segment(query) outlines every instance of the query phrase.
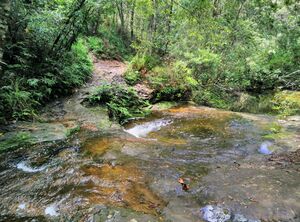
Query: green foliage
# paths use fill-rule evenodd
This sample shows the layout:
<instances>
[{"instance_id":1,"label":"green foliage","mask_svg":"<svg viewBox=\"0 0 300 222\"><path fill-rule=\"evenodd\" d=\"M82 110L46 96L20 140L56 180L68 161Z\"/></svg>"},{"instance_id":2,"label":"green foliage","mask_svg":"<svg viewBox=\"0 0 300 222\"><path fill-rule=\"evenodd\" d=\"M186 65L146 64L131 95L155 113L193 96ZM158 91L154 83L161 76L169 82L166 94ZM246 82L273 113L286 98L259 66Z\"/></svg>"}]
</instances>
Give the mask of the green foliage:
<instances>
[{"instance_id":1,"label":"green foliage","mask_svg":"<svg viewBox=\"0 0 300 222\"><path fill-rule=\"evenodd\" d=\"M164 100L166 101L189 100L192 94L192 90L197 86L198 82L193 78L191 70L183 61L177 61L165 66L158 66L152 69L152 70L147 77L149 83L155 91L153 100L155 102Z\"/></svg>"},{"instance_id":2,"label":"green foliage","mask_svg":"<svg viewBox=\"0 0 300 222\"><path fill-rule=\"evenodd\" d=\"M146 73L151 70L156 66L160 64L161 63L159 57L153 55L143 54L136 54L132 59L129 64L129 66L124 76L126 81L129 85L134 85L145 78Z\"/></svg>"},{"instance_id":3,"label":"green foliage","mask_svg":"<svg viewBox=\"0 0 300 222\"><path fill-rule=\"evenodd\" d=\"M199 104L201 104L207 106L219 108L224 109L229 109L232 102L233 101L231 95L230 95L223 91L219 89L219 90L211 88L199 88L194 94L194 101Z\"/></svg>"},{"instance_id":4,"label":"green foliage","mask_svg":"<svg viewBox=\"0 0 300 222\"><path fill-rule=\"evenodd\" d=\"M165 86L155 92L153 101L155 102L160 101L173 101L184 100L188 100L190 97L191 92L182 87L172 86Z\"/></svg>"},{"instance_id":5,"label":"green foliage","mask_svg":"<svg viewBox=\"0 0 300 222\"><path fill-rule=\"evenodd\" d=\"M223 96L226 102L226 106L221 107L217 104L211 104L212 101L216 101L211 97L206 100L210 102L205 104L205 101L201 101L201 103L207 105L216 107L229 109L234 111L238 111L256 113L266 113L279 115L283 117L293 115L299 114L300 110L300 93L291 91L282 91L278 92L269 92L268 94L258 95L252 94L242 93L238 96L232 97L231 98Z\"/></svg>"},{"instance_id":6,"label":"green foliage","mask_svg":"<svg viewBox=\"0 0 300 222\"><path fill-rule=\"evenodd\" d=\"M300 92L284 91L276 93L275 94L272 100L271 99L272 105L272 110L276 113L281 115L282 116L286 116L300 114Z\"/></svg>"},{"instance_id":7,"label":"green foliage","mask_svg":"<svg viewBox=\"0 0 300 222\"><path fill-rule=\"evenodd\" d=\"M266 133L267 134L263 135L263 138L271 140L282 139L286 138L290 136L290 133L285 130L281 125L276 122L273 122L264 127L265 131L266 129Z\"/></svg>"},{"instance_id":8,"label":"green foliage","mask_svg":"<svg viewBox=\"0 0 300 222\"><path fill-rule=\"evenodd\" d=\"M259 112L259 98L256 97L248 94L246 93L241 93L235 102L232 104L231 109L235 111L250 112L255 113Z\"/></svg>"},{"instance_id":9,"label":"green foliage","mask_svg":"<svg viewBox=\"0 0 300 222\"><path fill-rule=\"evenodd\" d=\"M6 151L6 150L21 146L25 146L30 144L31 138L30 134L26 132L20 132L2 141L0 139L0 153Z\"/></svg>"},{"instance_id":10,"label":"green foliage","mask_svg":"<svg viewBox=\"0 0 300 222\"><path fill-rule=\"evenodd\" d=\"M169 109L176 106L177 105L179 104L177 102L167 101L164 101L156 103L154 107L152 107L156 110L164 110Z\"/></svg>"},{"instance_id":11,"label":"green foliage","mask_svg":"<svg viewBox=\"0 0 300 222\"><path fill-rule=\"evenodd\" d=\"M128 69L124 75L125 80L127 84L131 85L135 85L139 81L141 80L141 76L139 71L135 71L131 69Z\"/></svg>"},{"instance_id":12,"label":"green foliage","mask_svg":"<svg viewBox=\"0 0 300 222\"><path fill-rule=\"evenodd\" d=\"M160 61L160 59L158 56L147 54L136 54L138 55L134 56L130 63L131 66L133 70L135 70L140 71L145 69L146 70L150 70L154 68L155 66L159 65Z\"/></svg>"},{"instance_id":13,"label":"green foliage","mask_svg":"<svg viewBox=\"0 0 300 222\"><path fill-rule=\"evenodd\" d=\"M123 59L128 57L130 53L129 49L126 45L123 39L115 32L105 27L100 27L96 36L90 36L86 38L88 47L97 57L107 59L114 59L123 60Z\"/></svg>"},{"instance_id":14,"label":"green foliage","mask_svg":"<svg viewBox=\"0 0 300 222\"><path fill-rule=\"evenodd\" d=\"M76 126L76 127L68 129L67 128L66 137L69 137L76 133L80 131L80 126Z\"/></svg>"},{"instance_id":15,"label":"green foliage","mask_svg":"<svg viewBox=\"0 0 300 222\"><path fill-rule=\"evenodd\" d=\"M93 65L91 59L88 54L88 48L84 45L84 41L80 38L72 47L71 51L66 54L63 61L63 66L60 72L60 77L59 81L62 85L62 88L70 89L74 87L77 87L83 84L91 74L92 73Z\"/></svg>"},{"instance_id":16,"label":"green foliage","mask_svg":"<svg viewBox=\"0 0 300 222\"><path fill-rule=\"evenodd\" d=\"M3 78L2 86L0 89L0 96L1 100L0 113L2 113L2 121L5 118L25 119L36 115L36 108L45 101L50 99L51 97L60 93L68 93L73 88L82 85L92 72L92 62L88 55L88 51L81 39L72 46L71 51L62 56L57 62L50 59L42 64L47 67L44 71L41 68L41 73L34 70L26 69L27 73L23 73L23 68L18 65L13 65L9 66L5 73L7 78ZM51 73L46 71L51 67Z\"/></svg>"},{"instance_id":17,"label":"green foliage","mask_svg":"<svg viewBox=\"0 0 300 222\"><path fill-rule=\"evenodd\" d=\"M10 85L2 87L0 92L0 97L3 103L3 109L5 109L6 108L10 115L14 118L18 119L22 119L30 117L34 115L35 114L34 107L39 104L38 101L32 100L32 96L30 92L23 89L22 84L23 82L24 84L24 79L18 78L14 80L16 81L12 81Z\"/></svg>"},{"instance_id":18,"label":"green foliage","mask_svg":"<svg viewBox=\"0 0 300 222\"><path fill-rule=\"evenodd\" d=\"M93 36L87 38L87 44L89 48L93 53L97 55L101 55L104 51L104 48L102 40L100 38Z\"/></svg>"},{"instance_id":19,"label":"green foliage","mask_svg":"<svg viewBox=\"0 0 300 222\"><path fill-rule=\"evenodd\" d=\"M108 29L110 28L103 26L99 31L100 34L99 35L101 39L103 39L104 46L105 52L104 50L104 55L108 58L122 59L126 59L130 52L125 42L122 38L122 37L117 34L114 30Z\"/></svg>"},{"instance_id":20,"label":"green foliage","mask_svg":"<svg viewBox=\"0 0 300 222\"><path fill-rule=\"evenodd\" d=\"M120 85L114 85L106 84L108 85L103 85L95 89L95 90L88 98L89 103L93 105L100 104L105 104L108 109L110 118L115 119L113 120L118 120L121 124L126 122L127 120L131 118L140 116L144 116L150 112L144 108L150 105L145 101L141 100L133 88L128 88L124 86Z\"/></svg>"},{"instance_id":21,"label":"green foliage","mask_svg":"<svg viewBox=\"0 0 300 222\"><path fill-rule=\"evenodd\" d=\"M154 101L165 100L184 100L193 98L200 104L243 111L268 110L284 115L297 113L298 103L284 96L276 95L272 97L260 95L279 90L300 90L300 51L299 4L296 0L282 1L242 1L230 0L208 1L185 0L171 1L134 0L114 1L57 0L29 1L13 0L7 22L9 32L5 34L7 44L4 49L3 64L7 64L3 69L0 84L0 120L7 118L26 118L33 115L37 106L50 99L69 92L71 88L80 86L91 73L91 62L88 56L88 49L100 58L121 60L128 59L133 50L136 54L132 59L125 77L128 84L133 85L140 81L147 81L155 91ZM125 109L119 109L123 116L129 116ZM117 110L115 104L111 104L111 110ZM78 40L79 35L86 36Z\"/></svg>"},{"instance_id":22,"label":"green foliage","mask_svg":"<svg viewBox=\"0 0 300 222\"><path fill-rule=\"evenodd\" d=\"M4 67L1 77L0 86L0 120L5 122L5 119L25 119L34 116L38 107L43 103L59 95L70 92L73 87L78 87L85 81L92 71L92 63L88 55L88 50L84 45L82 40L76 40L82 29L83 22L86 18L86 11L84 1L80 0L72 1L35 1L28 5L26 1L16 0L12 0L11 7L9 25L9 31L7 35L7 44L4 50L3 60L8 65Z\"/></svg>"}]
</instances>

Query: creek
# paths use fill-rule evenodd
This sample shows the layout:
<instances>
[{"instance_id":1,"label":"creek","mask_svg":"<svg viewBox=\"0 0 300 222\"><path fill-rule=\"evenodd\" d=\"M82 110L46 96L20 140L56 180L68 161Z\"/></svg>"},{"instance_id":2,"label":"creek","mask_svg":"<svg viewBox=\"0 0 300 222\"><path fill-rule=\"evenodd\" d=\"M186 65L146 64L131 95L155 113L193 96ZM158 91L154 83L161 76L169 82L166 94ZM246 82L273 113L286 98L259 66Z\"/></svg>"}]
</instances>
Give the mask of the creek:
<instances>
[{"instance_id":1,"label":"creek","mask_svg":"<svg viewBox=\"0 0 300 222\"><path fill-rule=\"evenodd\" d=\"M148 117L134 120L122 127L109 122L105 108L85 108L81 102L86 90L82 90L59 103L54 103L51 109L55 114L47 112L47 121L42 128L21 125L39 138L48 138L28 147L28 145L0 155L0 221L129 221L133 222L164 221L202 221L217 222L300 221L300 179L299 162L271 161L270 157L295 151L300 148L300 130L299 117L292 117L282 121L272 116L230 112L211 108L188 105L182 105L162 110L156 110ZM57 136L77 126L81 127L71 137ZM189 188L186 192L178 181L181 177ZM52 137L46 133L50 129ZM41 131L48 136L42 137ZM20 125L14 129L20 130Z\"/></svg>"}]
</instances>

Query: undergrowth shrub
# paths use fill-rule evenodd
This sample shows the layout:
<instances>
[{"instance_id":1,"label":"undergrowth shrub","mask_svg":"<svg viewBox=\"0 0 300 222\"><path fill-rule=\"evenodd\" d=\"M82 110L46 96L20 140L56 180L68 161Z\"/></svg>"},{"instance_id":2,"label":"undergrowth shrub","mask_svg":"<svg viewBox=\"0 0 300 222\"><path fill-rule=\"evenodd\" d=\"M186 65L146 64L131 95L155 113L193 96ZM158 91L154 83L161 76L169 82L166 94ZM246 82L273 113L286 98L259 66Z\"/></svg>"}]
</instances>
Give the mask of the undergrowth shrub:
<instances>
[{"instance_id":1,"label":"undergrowth shrub","mask_svg":"<svg viewBox=\"0 0 300 222\"><path fill-rule=\"evenodd\" d=\"M124 75L125 81L126 79L127 84L131 85L135 85L136 84L140 81L145 79L147 72L151 70L160 63L160 58L154 55L140 54L136 54L132 59L129 64L128 68L125 74Z\"/></svg>"},{"instance_id":2,"label":"undergrowth shrub","mask_svg":"<svg viewBox=\"0 0 300 222\"><path fill-rule=\"evenodd\" d=\"M33 94L32 95L30 91L28 91L24 88L23 83L26 81L22 78L18 78L14 80L16 81L11 81L11 84L3 87L1 89L0 97L3 104L3 110L0 110L5 114L2 118L3 120L5 116L10 115L14 118L17 119L21 119L30 117L35 115L35 112L34 107L36 107L40 103L32 98Z\"/></svg>"},{"instance_id":3,"label":"undergrowth shrub","mask_svg":"<svg viewBox=\"0 0 300 222\"><path fill-rule=\"evenodd\" d=\"M282 116L286 116L300 114L300 92L287 91L284 91L280 92L276 92L271 101L273 106L272 105L272 110L276 113Z\"/></svg>"},{"instance_id":4,"label":"undergrowth shrub","mask_svg":"<svg viewBox=\"0 0 300 222\"><path fill-rule=\"evenodd\" d=\"M219 89L209 88L204 88L200 87L195 92L193 98L196 103L201 105L218 108L225 109L229 109L233 101L232 95L228 94L225 92Z\"/></svg>"},{"instance_id":5,"label":"undergrowth shrub","mask_svg":"<svg viewBox=\"0 0 300 222\"><path fill-rule=\"evenodd\" d=\"M121 60L125 59L129 56L130 52L130 48L126 46L125 42L116 32L105 27L101 27L98 31L97 35L93 36L86 37L86 41L89 49L99 58L108 59L116 59Z\"/></svg>"},{"instance_id":6,"label":"undergrowth shrub","mask_svg":"<svg viewBox=\"0 0 300 222\"><path fill-rule=\"evenodd\" d=\"M191 98L193 89L197 86L198 82L193 78L191 71L183 61L177 61L165 66L158 66L152 69L152 71L147 75L147 79L150 85L154 90L154 96L153 101L155 102L165 100L165 101L182 100L188 100Z\"/></svg>"},{"instance_id":7,"label":"undergrowth shrub","mask_svg":"<svg viewBox=\"0 0 300 222\"><path fill-rule=\"evenodd\" d=\"M72 47L71 51L66 54L64 58L62 70L61 69L60 75L61 79L60 80L60 84L62 84L62 87L68 89L72 88L77 87L83 84L91 74L92 73L93 65L91 59L88 54L88 49L85 45L83 40L79 39Z\"/></svg>"},{"instance_id":8,"label":"undergrowth shrub","mask_svg":"<svg viewBox=\"0 0 300 222\"><path fill-rule=\"evenodd\" d=\"M135 85L137 83L141 80L141 75L139 71L135 71L131 69L128 69L124 75L125 80L127 84L131 85Z\"/></svg>"},{"instance_id":9,"label":"undergrowth shrub","mask_svg":"<svg viewBox=\"0 0 300 222\"><path fill-rule=\"evenodd\" d=\"M87 38L87 41L86 41L89 48L93 53L99 56L104 52L104 47L103 42L99 37L93 36L91 36Z\"/></svg>"},{"instance_id":10,"label":"undergrowth shrub","mask_svg":"<svg viewBox=\"0 0 300 222\"><path fill-rule=\"evenodd\" d=\"M141 54L136 54L138 55L134 56L130 63L131 66L133 70L142 71L140 70L146 69L144 70L149 70L153 69L153 68L161 63L159 57L155 55Z\"/></svg>"},{"instance_id":11,"label":"undergrowth shrub","mask_svg":"<svg viewBox=\"0 0 300 222\"><path fill-rule=\"evenodd\" d=\"M121 85L107 84L98 87L88 98L88 102L92 105L102 104L107 106L110 118L117 120L122 124L126 122L129 119L133 117L144 116L150 112L145 108L149 105L148 102L143 100L139 98L136 92L133 88L128 88Z\"/></svg>"},{"instance_id":12,"label":"undergrowth shrub","mask_svg":"<svg viewBox=\"0 0 300 222\"><path fill-rule=\"evenodd\" d=\"M18 63L16 64L8 65L0 86L0 114L0 121L2 118L2 122L6 119L14 118L15 119L24 119L36 116L36 109L45 102L54 98L59 95L69 93L72 88L82 85L90 75L92 71L92 62L88 54L88 50L82 40L78 40L72 47L70 52L63 53L61 57L56 60L49 58L47 58L39 64L33 64L31 60L24 60L22 65Z\"/></svg>"}]
</instances>

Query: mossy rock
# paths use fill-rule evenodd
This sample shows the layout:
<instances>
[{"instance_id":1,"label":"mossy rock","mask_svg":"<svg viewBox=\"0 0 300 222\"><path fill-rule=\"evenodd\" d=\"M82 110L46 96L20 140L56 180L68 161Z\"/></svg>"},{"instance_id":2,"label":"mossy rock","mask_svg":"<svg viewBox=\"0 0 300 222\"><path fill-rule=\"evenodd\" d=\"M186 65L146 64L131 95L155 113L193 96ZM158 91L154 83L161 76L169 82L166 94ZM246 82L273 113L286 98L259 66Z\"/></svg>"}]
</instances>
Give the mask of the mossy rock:
<instances>
[{"instance_id":1,"label":"mossy rock","mask_svg":"<svg viewBox=\"0 0 300 222\"><path fill-rule=\"evenodd\" d=\"M0 152L6 151L38 143L53 141L62 141L67 139L71 135L79 130L79 126L75 123L61 124L63 123L30 123L25 122L19 124L14 131L3 133L0 139Z\"/></svg>"},{"instance_id":2,"label":"mossy rock","mask_svg":"<svg viewBox=\"0 0 300 222\"><path fill-rule=\"evenodd\" d=\"M19 132L17 133L9 133L3 134L0 138L0 153L10 149L14 149L14 148L28 145L32 142L32 138L30 133L26 132Z\"/></svg>"}]
</instances>

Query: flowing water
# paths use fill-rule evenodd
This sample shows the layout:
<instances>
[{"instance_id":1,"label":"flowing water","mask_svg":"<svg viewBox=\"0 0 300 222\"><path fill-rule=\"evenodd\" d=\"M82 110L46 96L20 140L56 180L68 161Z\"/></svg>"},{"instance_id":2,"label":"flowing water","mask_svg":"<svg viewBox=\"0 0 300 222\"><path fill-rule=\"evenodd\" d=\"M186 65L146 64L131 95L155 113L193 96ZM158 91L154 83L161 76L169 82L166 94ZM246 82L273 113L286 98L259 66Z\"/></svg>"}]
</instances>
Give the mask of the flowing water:
<instances>
[{"instance_id":1,"label":"flowing water","mask_svg":"<svg viewBox=\"0 0 300 222\"><path fill-rule=\"evenodd\" d=\"M5 221L173 221L207 221L212 222L235 221L243 222L266 221L300 221L300 181L299 162L290 164L273 162L267 159L274 153L284 153L299 149L299 121L278 121L272 117L234 113L202 107L181 106L161 111L157 111L147 118L133 121L124 127L101 131L81 130L71 140L64 143L44 143L28 148L23 148L0 155L0 186L1 193L0 220ZM279 138L270 136L275 123L281 126L281 131L274 134ZM190 190L184 191L177 178L183 178Z\"/></svg>"},{"instance_id":2,"label":"flowing water","mask_svg":"<svg viewBox=\"0 0 300 222\"><path fill-rule=\"evenodd\" d=\"M105 107L85 107L83 103L84 99L94 86L113 81L125 84L122 75L126 69L125 64L115 61L96 61L93 79L71 96L47 106L42 117L42 123L17 123L0 132L0 149L5 146L16 149L0 154L0 221L69 221L134 222L162 221L189 222L222 222L226 221L241 222L300 222L300 117L296 116L282 121L270 116L235 113L202 107L197 107L186 105L154 112L149 117L132 121L123 128L109 121ZM177 181L181 177L186 185L182 185Z\"/></svg>"}]
</instances>

